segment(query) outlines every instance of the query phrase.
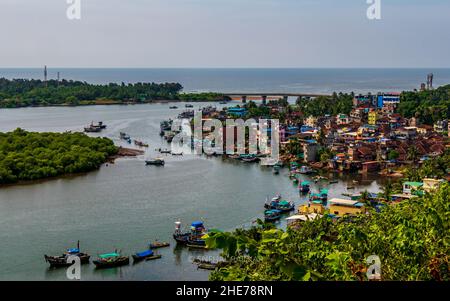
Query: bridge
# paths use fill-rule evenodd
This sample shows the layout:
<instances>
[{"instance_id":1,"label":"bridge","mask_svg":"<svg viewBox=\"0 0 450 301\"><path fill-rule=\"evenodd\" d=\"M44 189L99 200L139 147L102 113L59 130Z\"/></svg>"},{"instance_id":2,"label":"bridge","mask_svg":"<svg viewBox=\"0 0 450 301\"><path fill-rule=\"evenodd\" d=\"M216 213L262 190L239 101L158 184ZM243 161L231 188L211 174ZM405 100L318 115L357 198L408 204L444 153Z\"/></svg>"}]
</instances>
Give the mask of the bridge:
<instances>
[{"instance_id":1,"label":"bridge","mask_svg":"<svg viewBox=\"0 0 450 301\"><path fill-rule=\"evenodd\" d=\"M247 97L251 97L260 96L262 100L263 103L265 104L267 100L267 97L277 97L282 98L286 100L290 97L305 97L314 98L322 96L332 96L328 94L306 93L275 93L271 92L269 93L265 92L259 93L255 92L247 93L243 92L245 93L224 93L223 95L230 98L234 98L239 97L241 98L243 103L246 103L247 99Z\"/></svg>"}]
</instances>

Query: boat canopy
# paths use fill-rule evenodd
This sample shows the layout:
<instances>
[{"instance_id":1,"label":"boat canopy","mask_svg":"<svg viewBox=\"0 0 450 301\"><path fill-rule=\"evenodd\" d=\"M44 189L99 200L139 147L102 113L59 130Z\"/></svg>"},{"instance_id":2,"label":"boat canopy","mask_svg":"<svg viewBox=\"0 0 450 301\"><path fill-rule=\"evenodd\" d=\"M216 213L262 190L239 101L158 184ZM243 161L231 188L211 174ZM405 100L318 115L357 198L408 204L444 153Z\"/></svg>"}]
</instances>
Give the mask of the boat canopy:
<instances>
[{"instance_id":1,"label":"boat canopy","mask_svg":"<svg viewBox=\"0 0 450 301\"><path fill-rule=\"evenodd\" d=\"M151 250L147 250L145 251L136 253L137 256L140 257L152 256L153 255L153 251Z\"/></svg>"},{"instance_id":2,"label":"boat canopy","mask_svg":"<svg viewBox=\"0 0 450 301\"><path fill-rule=\"evenodd\" d=\"M304 181L300 184L303 186L308 186L311 184L307 181Z\"/></svg>"},{"instance_id":3,"label":"boat canopy","mask_svg":"<svg viewBox=\"0 0 450 301\"><path fill-rule=\"evenodd\" d=\"M196 228L201 227L203 227L203 222L199 221L196 221L192 222L191 226Z\"/></svg>"},{"instance_id":4,"label":"boat canopy","mask_svg":"<svg viewBox=\"0 0 450 301\"><path fill-rule=\"evenodd\" d=\"M101 254L100 253L99 258L103 259L115 257L119 257L121 255L119 254L114 252L112 253Z\"/></svg>"},{"instance_id":5,"label":"boat canopy","mask_svg":"<svg viewBox=\"0 0 450 301\"><path fill-rule=\"evenodd\" d=\"M67 253L71 254L80 253L80 250L77 248L69 248L68 250L67 248Z\"/></svg>"},{"instance_id":6,"label":"boat canopy","mask_svg":"<svg viewBox=\"0 0 450 301\"><path fill-rule=\"evenodd\" d=\"M273 210L267 210L266 209L265 214L275 214L273 213L277 214L275 213L281 213L282 211L275 209L271 209Z\"/></svg>"},{"instance_id":7,"label":"boat canopy","mask_svg":"<svg viewBox=\"0 0 450 301\"><path fill-rule=\"evenodd\" d=\"M282 201L280 201L279 204L283 206L291 205L290 204L288 201L284 200Z\"/></svg>"},{"instance_id":8,"label":"boat canopy","mask_svg":"<svg viewBox=\"0 0 450 301\"><path fill-rule=\"evenodd\" d=\"M320 194L328 194L328 189L322 189L320 192Z\"/></svg>"}]
</instances>

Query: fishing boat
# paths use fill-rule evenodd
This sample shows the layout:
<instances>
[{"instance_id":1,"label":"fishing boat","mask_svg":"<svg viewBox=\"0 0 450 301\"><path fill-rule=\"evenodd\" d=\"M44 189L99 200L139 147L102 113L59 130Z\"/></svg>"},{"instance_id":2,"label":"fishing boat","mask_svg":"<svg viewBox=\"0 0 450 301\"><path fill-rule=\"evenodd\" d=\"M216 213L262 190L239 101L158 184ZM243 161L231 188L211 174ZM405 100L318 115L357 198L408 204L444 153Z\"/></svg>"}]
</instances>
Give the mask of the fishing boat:
<instances>
[{"instance_id":1,"label":"fishing boat","mask_svg":"<svg viewBox=\"0 0 450 301\"><path fill-rule=\"evenodd\" d=\"M171 153L173 157L174 156L183 156L183 152L179 152L181 153Z\"/></svg>"},{"instance_id":2,"label":"fishing boat","mask_svg":"<svg viewBox=\"0 0 450 301\"><path fill-rule=\"evenodd\" d=\"M80 263L83 264L88 264L90 259L90 255L80 252L79 243L78 241L77 245L77 248L70 248L66 250L66 252L59 256L52 256L44 255L45 261L49 263L51 268L52 267L67 267L73 264L73 262L67 260L72 256L76 256L80 258Z\"/></svg>"},{"instance_id":3,"label":"fishing boat","mask_svg":"<svg viewBox=\"0 0 450 301\"><path fill-rule=\"evenodd\" d=\"M178 109L178 107L176 106L170 106L169 109Z\"/></svg>"},{"instance_id":4,"label":"fishing boat","mask_svg":"<svg viewBox=\"0 0 450 301\"><path fill-rule=\"evenodd\" d=\"M328 198L328 190L326 189L321 189L319 193L320 197L322 201L326 202Z\"/></svg>"},{"instance_id":5,"label":"fishing boat","mask_svg":"<svg viewBox=\"0 0 450 301\"><path fill-rule=\"evenodd\" d=\"M171 150L166 149L162 149L160 148L158 149L159 153L164 154L171 154Z\"/></svg>"},{"instance_id":6,"label":"fishing boat","mask_svg":"<svg viewBox=\"0 0 450 301\"><path fill-rule=\"evenodd\" d=\"M338 180L333 180L329 181L329 184L334 184L338 183Z\"/></svg>"},{"instance_id":7,"label":"fishing boat","mask_svg":"<svg viewBox=\"0 0 450 301\"><path fill-rule=\"evenodd\" d=\"M147 165L164 166L165 165L165 161L164 160L160 158L155 158L157 159L148 160L144 161L146 162L146 166Z\"/></svg>"},{"instance_id":8,"label":"fishing boat","mask_svg":"<svg viewBox=\"0 0 450 301\"><path fill-rule=\"evenodd\" d=\"M193 105L191 104L185 104L185 107L188 108L193 108Z\"/></svg>"},{"instance_id":9,"label":"fishing boat","mask_svg":"<svg viewBox=\"0 0 450 301\"><path fill-rule=\"evenodd\" d=\"M197 266L198 269L211 270L215 270L217 268L217 264L211 263L199 263Z\"/></svg>"},{"instance_id":10,"label":"fishing boat","mask_svg":"<svg viewBox=\"0 0 450 301\"><path fill-rule=\"evenodd\" d=\"M202 238L207 232L202 221L196 221L191 224L190 231L186 232L181 232L181 222L177 221L175 224L175 231L173 237L177 243L177 244L189 246L206 246L205 242Z\"/></svg>"},{"instance_id":11,"label":"fishing boat","mask_svg":"<svg viewBox=\"0 0 450 301\"><path fill-rule=\"evenodd\" d=\"M257 156L250 154L244 154L240 155L240 160L242 160L244 162L248 163L252 163L260 161L260 157L259 159Z\"/></svg>"},{"instance_id":12,"label":"fishing boat","mask_svg":"<svg viewBox=\"0 0 450 301\"><path fill-rule=\"evenodd\" d=\"M147 250L145 251L136 253L132 255L133 260L134 262L138 262L144 260L156 259L161 258L161 255L157 255L151 250Z\"/></svg>"},{"instance_id":13,"label":"fishing boat","mask_svg":"<svg viewBox=\"0 0 450 301\"><path fill-rule=\"evenodd\" d=\"M127 256L123 256L116 252L111 253L101 254L100 254L97 259L93 261L97 269L106 268L110 268L122 266L130 264L129 263L129 257Z\"/></svg>"},{"instance_id":14,"label":"fishing boat","mask_svg":"<svg viewBox=\"0 0 450 301\"><path fill-rule=\"evenodd\" d=\"M170 246L170 243L166 242L163 242L155 241L151 243L150 242L149 248L152 249L156 249Z\"/></svg>"},{"instance_id":15,"label":"fishing boat","mask_svg":"<svg viewBox=\"0 0 450 301\"><path fill-rule=\"evenodd\" d=\"M275 197L270 200L272 201L266 200L264 207L269 210L278 210L282 212L280 213L283 213L291 211L295 209L295 205L293 202L289 202L285 200L282 200L280 195L279 195Z\"/></svg>"},{"instance_id":16,"label":"fishing boat","mask_svg":"<svg viewBox=\"0 0 450 301\"><path fill-rule=\"evenodd\" d=\"M98 124L94 124L92 121L91 124L89 126L84 128L84 131L87 132L100 132L107 127L101 120Z\"/></svg>"},{"instance_id":17,"label":"fishing boat","mask_svg":"<svg viewBox=\"0 0 450 301\"><path fill-rule=\"evenodd\" d=\"M313 170L308 166L302 165L304 166L301 166L299 170L297 171L301 174L309 174L313 172Z\"/></svg>"},{"instance_id":18,"label":"fishing boat","mask_svg":"<svg viewBox=\"0 0 450 301\"><path fill-rule=\"evenodd\" d=\"M310 183L307 181L302 181L299 185L298 187L300 192L302 193L306 193L310 191Z\"/></svg>"},{"instance_id":19,"label":"fishing boat","mask_svg":"<svg viewBox=\"0 0 450 301\"><path fill-rule=\"evenodd\" d=\"M274 209L270 210L266 210L264 213L264 218L265 222L274 222L280 219L282 211Z\"/></svg>"},{"instance_id":20,"label":"fishing boat","mask_svg":"<svg viewBox=\"0 0 450 301\"><path fill-rule=\"evenodd\" d=\"M149 145L143 142L138 140L134 140L134 144L141 147L149 147Z\"/></svg>"}]
</instances>

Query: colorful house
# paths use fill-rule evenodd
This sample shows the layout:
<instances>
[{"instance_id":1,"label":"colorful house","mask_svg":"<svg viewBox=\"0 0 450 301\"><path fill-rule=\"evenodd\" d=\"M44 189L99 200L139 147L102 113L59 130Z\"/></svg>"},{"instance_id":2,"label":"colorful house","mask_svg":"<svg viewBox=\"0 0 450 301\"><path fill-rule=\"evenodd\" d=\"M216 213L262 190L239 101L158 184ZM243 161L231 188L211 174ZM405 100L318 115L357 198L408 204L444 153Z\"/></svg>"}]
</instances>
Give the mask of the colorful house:
<instances>
[{"instance_id":1,"label":"colorful house","mask_svg":"<svg viewBox=\"0 0 450 301\"><path fill-rule=\"evenodd\" d=\"M342 199L336 198L334 198L328 201L330 210L330 213L341 217L343 216L350 215L354 215L358 214L365 213L365 209L364 204L357 201L351 200Z\"/></svg>"}]
</instances>

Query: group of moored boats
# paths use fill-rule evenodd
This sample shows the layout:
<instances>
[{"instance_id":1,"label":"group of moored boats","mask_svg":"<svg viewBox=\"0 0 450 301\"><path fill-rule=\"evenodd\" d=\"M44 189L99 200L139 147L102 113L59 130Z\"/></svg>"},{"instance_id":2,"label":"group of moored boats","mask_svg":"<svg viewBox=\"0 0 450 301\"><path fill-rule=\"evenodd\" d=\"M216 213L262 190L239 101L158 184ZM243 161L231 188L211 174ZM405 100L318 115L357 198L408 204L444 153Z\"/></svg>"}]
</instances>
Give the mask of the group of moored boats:
<instances>
[{"instance_id":1,"label":"group of moored boats","mask_svg":"<svg viewBox=\"0 0 450 301\"><path fill-rule=\"evenodd\" d=\"M178 245L185 246L192 248L198 248L205 249L207 248L205 239L208 232L202 221L196 221L192 223L190 229L187 231L182 231L181 226L181 222L177 221L175 224L175 230L173 237ZM62 255L52 256L44 255L45 260L52 268L63 267L67 267L73 265L73 257L78 257L81 264L89 264L91 256L80 249L80 243L78 242L76 248L69 248ZM124 255L119 251L116 250L110 253L99 254L96 259L92 261L97 269L118 267L130 264L130 256ZM156 253L155 249L171 246L169 242L165 242L156 241L149 244L149 248L146 250L132 254L133 264L145 260L153 260L161 258L163 256Z\"/></svg>"},{"instance_id":2,"label":"group of moored boats","mask_svg":"<svg viewBox=\"0 0 450 301\"><path fill-rule=\"evenodd\" d=\"M124 132L120 132L119 135L120 135L120 139L124 140L130 144L132 143L132 139L131 139L130 135ZM146 143L142 141L134 139L134 144L139 147L148 147L150 146Z\"/></svg>"},{"instance_id":3,"label":"group of moored boats","mask_svg":"<svg viewBox=\"0 0 450 301\"><path fill-rule=\"evenodd\" d=\"M77 247L67 249L62 255L56 256L52 256L44 255L45 260L52 268L63 267L67 267L73 265L73 257L78 257L81 264L89 264L91 256L88 254L80 251L79 241ZM96 259L92 261L96 268L109 268L122 266L130 264L130 256L122 255L120 251L115 250L114 252L109 253L99 254ZM149 249L131 255L134 263L145 260L152 260L161 258L163 256L155 253L154 249L171 246L166 242L155 241L149 245Z\"/></svg>"},{"instance_id":4,"label":"group of moored boats","mask_svg":"<svg viewBox=\"0 0 450 301\"><path fill-rule=\"evenodd\" d=\"M265 209L266 209L264 213L264 220L267 222L273 222L278 220L281 219L282 215L290 212L294 210L295 210L295 206L294 202L290 202L282 199L281 195L278 195L271 199L272 200L267 199L264 205Z\"/></svg>"}]
</instances>

